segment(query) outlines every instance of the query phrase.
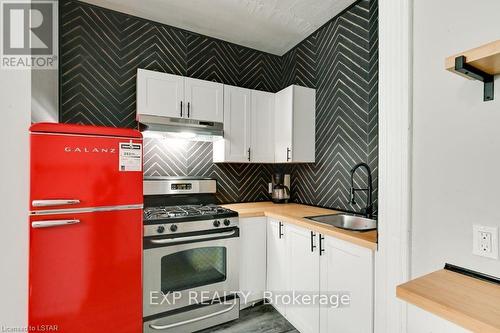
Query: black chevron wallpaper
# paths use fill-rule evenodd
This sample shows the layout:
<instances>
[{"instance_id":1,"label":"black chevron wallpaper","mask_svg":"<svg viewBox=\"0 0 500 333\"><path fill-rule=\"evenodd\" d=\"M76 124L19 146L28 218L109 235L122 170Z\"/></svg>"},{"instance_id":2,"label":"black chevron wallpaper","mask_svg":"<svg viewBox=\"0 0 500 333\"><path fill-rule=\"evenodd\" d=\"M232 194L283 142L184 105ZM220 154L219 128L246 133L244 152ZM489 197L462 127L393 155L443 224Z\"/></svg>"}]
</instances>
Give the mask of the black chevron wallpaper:
<instances>
[{"instance_id":1,"label":"black chevron wallpaper","mask_svg":"<svg viewBox=\"0 0 500 333\"><path fill-rule=\"evenodd\" d=\"M135 127L135 79L137 67L187 76L255 89L275 92L293 83L317 88L317 163L285 167L293 174L292 192L294 201L350 210L360 209L347 205L348 177L350 167L359 161L368 161L373 169L375 188L377 181L377 48L377 0L361 0L281 57L262 52L76 1L61 2L61 94L60 117L62 122L122 127ZM195 175L216 177L219 182L219 198L221 202L236 202L268 200L267 186L273 171L281 166L254 164L212 164L212 144L203 142L167 141L145 139L145 175ZM357 177L355 182L362 186L362 179Z\"/></svg>"},{"instance_id":2,"label":"black chevron wallpaper","mask_svg":"<svg viewBox=\"0 0 500 333\"><path fill-rule=\"evenodd\" d=\"M292 167L292 199L296 202L359 211L365 204L366 194L358 192L357 206L349 205L350 169L359 162L366 162L372 170L375 206L377 201L378 167L378 4L376 0L365 0L359 2L354 6L316 32L283 56L286 69L285 85L296 84L315 88L317 92L316 127L316 163L296 165ZM367 172L363 169L359 169L354 180L357 188L366 188Z\"/></svg>"}]
</instances>

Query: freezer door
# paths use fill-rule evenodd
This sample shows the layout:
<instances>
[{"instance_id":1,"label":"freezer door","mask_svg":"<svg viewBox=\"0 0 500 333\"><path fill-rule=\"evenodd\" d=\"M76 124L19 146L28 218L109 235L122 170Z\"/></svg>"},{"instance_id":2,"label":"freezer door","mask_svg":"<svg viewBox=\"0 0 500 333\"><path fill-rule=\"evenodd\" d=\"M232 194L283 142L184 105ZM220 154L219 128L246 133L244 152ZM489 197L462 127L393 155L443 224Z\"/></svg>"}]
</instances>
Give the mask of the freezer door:
<instances>
[{"instance_id":1,"label":"freezer door","mask_svg":"<svg viewBox=\"0 0 500 333\"><path fill-rule=\"evenodd\" d=\"M32 211L94 207L119 206L141 204L143 200L142 193L142 138L126 138L92 135L79 135L56 133L45 133L31 132L31 186L30 205Z\"/></svg>"},{"instance_id":2,"label":"freezer door","mask_svg":"<svg viewBox=\"0 0 500 333\"><path fill-rule=\"evenodd\" d=\"M30 221L29 300L29 323L33 328L42 325L56 325L60 333L94 333L102 332L125 333L136 333L142 331L142 233L141 210L130 210L126 211L116 211L45 216L31 216Z\"/></svg>"}]
</instances>

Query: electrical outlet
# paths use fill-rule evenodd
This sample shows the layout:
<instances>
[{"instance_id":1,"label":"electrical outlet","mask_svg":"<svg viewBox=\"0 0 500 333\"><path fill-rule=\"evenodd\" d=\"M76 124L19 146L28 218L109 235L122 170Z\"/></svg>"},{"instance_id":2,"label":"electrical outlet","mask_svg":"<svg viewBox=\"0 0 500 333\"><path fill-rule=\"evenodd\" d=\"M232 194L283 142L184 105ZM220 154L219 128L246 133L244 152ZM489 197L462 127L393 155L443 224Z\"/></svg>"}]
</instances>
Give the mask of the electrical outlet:
<instances>
[{"instance_id":1,"label":"electrical outlet","mask_svg":"<svg viewBox=\"0 0 500 333\"><path fill-rule=\"evenodd\" d=\"M477 225L473 225L473 254L485 257L494 259L498 259L498 227L492 227Z\"/></svg>"},{"instance_id":2,"label":"electrical outlet","mask_svg":"<svg viewBox=\"0 0 500 333\"><path fill-rule=\"evenodd\" d=\"M268 183L268 193L270 193L270 195L273 191L273 184L272 183Z\"/></svg>"}]
</instances>

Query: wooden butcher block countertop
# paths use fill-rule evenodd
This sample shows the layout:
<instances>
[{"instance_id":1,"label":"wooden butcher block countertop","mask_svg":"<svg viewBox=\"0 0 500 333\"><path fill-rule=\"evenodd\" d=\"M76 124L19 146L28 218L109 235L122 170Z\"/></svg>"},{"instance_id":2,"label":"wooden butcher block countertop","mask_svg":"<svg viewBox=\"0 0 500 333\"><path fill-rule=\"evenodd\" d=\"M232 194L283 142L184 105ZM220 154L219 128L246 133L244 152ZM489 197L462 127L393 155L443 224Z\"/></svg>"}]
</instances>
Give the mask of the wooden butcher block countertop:
<instances>
[{"instance_id":1,"label":"wooden butcher block countertop","mask_svg":"<svg viewBox=\"0 0 500 333\"><path fill-rule=\"evenodd\" d=\"M500 333L500 285L481 280L451 271L443 269L415 279L397 287L397 297L434 314L461 326L468 330L479 333Z\"/></svg>"},{"instance_id":2,"label":"wooden butcher block countertop","mask_svg":"<svg viewBox=\"0 0 500 333\"><path fill-rule=\"evenodd\" d=\"M334 214L339 212L333 210L293 203L287 204L275 204L271 202L256 202L254 203L243 203L223 205L227 208L238 212L241 218L265 216L277 219L286 222L304 227L322 234L332 236L373 250L377 249L377 231L359 232L345 230L317 222L304 218L313 216Z\"/></svg>"}]
</instances>

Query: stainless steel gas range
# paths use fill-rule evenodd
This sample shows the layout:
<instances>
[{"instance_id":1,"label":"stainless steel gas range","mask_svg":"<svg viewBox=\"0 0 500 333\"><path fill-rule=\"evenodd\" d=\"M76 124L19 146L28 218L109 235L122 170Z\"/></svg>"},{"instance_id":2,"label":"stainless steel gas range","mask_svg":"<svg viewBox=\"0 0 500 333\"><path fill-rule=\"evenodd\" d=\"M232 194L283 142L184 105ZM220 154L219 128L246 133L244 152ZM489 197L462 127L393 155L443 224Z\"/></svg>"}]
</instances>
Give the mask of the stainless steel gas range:
<instances>
[{"instance_id":1,"label":"stainless steel gas range","mask_svg":"<svg viewBox=\"0 0 500 333\"><path fill-rule=\"evenodd\" d=\"M236 293L239 289L238 262L239 240L238 213L216 205L216 180L204 178L154 178L144 179L144 243L143 292L144 333L155 332L192 332L239 318L239 299Z\"/></svg>"}]
</instances>

